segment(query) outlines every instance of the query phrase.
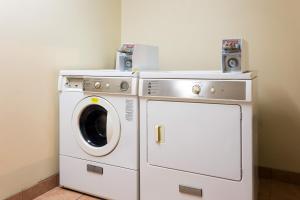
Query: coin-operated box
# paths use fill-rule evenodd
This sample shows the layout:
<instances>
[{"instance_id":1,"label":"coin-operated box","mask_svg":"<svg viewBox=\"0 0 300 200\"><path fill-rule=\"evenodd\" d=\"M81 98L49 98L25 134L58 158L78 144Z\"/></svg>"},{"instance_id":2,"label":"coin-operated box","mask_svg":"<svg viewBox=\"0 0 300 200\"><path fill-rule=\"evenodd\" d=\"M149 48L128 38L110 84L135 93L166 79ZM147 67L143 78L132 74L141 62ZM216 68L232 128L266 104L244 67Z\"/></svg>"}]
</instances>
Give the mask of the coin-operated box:
<instances>
[{"instance_id":1,"label":"coin-operated box","mask_svg":"<svg viewBox=\"0 0 300 200\"><path fill-rule=\"evenodd\" d=\"M245 48L245 41L242 39L226 39L222 40L222 72L226 73L227 72L245 72L248 70L247 67L246 58L245 53L246 55Z\"/></svg>"},{"instance_id":2,"label":"coin-operated box","mask_svg":"<svg viewBox=\"0 0 300 200\"><path fill-rule=\"evenodd\" d=\"M158 70L159 68L159 58L158 47L156 46L147 45L139 44L122 44L118 51L117 50L116 61L116 69L122 71L139 71L154 70Z\"/></svg>"}]
</instances>

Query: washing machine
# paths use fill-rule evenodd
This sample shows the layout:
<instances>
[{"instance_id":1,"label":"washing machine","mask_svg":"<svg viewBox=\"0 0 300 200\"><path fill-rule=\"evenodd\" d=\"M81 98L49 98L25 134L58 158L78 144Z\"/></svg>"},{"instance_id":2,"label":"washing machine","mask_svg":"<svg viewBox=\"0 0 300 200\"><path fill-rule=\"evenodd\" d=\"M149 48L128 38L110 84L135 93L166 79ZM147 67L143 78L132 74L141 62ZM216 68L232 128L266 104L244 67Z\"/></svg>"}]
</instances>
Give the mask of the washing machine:
<instances>
[{"instance_id":1,"label":"washing machine","mask_svg":"<svg viewBox=\"0 0 300 200\"><path fill-rule=\"evenodd\" d=\"M256 200L256 149L257 145L255 101L256 74L252 72L244 73L198 72L141 72L139 88L140 106L140 186L141 200L165 199L182 200Z\"/></svg>"},{"instance_id":2,"label":"washing machine","mask_svg":"<svg viewBox=\"0 0 300 200\"><path fill-rule=\"evenodd\" d=\"M61 186L102 198L117 200L137 200L139 195L138 190L139 171L138 122L138 98L137 94L138 78L137 73L100 70L68 70L60 72L59 79L59 159L60 184Z\"/></svg>"}]
</instances>

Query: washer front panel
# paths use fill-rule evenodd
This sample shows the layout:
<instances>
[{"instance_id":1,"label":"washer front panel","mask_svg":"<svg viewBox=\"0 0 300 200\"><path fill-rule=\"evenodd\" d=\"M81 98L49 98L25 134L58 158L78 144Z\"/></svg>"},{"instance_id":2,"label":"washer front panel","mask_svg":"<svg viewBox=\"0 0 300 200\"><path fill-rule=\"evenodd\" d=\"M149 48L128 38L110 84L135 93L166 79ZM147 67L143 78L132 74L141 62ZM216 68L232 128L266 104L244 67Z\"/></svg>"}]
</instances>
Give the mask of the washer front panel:
<instances>
[{"instance_id":1,"label":"washer front panel","mask_svg":"<svg viewBox=\"0 0 300 200\"><path fill-rule=\"evenodd\" d=\"M84 151L90 155L95 156L103 156L108 154L114 150L118 143L120 138L120 122L119 117L116 111L112 105L106 100L102 98L95 96L91 96L85 98L78 103L73 113L72 122L73 134L76 140L79 145Z\"/></svg>"}]
</instances>

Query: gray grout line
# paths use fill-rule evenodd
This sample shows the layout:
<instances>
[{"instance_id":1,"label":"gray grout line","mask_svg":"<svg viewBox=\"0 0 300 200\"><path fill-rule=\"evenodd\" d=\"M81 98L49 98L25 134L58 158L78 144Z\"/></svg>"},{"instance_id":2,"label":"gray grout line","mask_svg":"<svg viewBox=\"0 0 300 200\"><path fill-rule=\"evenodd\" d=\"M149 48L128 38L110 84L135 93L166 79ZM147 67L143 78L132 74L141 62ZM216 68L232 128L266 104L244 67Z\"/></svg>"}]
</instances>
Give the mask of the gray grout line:
<instances>
[{"instance_id":1,"label":"gray grout line","mask_svg":"<svg viewBox=\"0 0 300 200\"><path fill-rule=\"evenodd\" d=\"M74 200L78 200L84 195L82 194L76 199Z\"/></svg>"}]
</instances>

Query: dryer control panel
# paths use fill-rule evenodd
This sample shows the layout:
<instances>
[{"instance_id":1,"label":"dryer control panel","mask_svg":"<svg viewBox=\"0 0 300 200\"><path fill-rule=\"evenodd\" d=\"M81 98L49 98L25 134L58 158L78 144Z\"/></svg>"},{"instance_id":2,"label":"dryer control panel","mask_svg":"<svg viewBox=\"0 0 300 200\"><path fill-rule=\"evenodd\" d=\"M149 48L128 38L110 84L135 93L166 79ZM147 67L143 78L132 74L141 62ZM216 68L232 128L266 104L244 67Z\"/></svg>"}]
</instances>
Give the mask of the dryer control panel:
<instances>
[{"instance_id":1,"label":"dryer control panel","mask_svg":"<svg viewBox=\"0 0 300 200\"><path fill-rule=\"evenodd\" d=\"M180 79L141 79L140 86L140 91L139 96L150 98L156 98L161 97L166 98L187 99L191 99L216 100L244 101L250 101L252 93L247 93L251 87L251 80L202 80Z\"/></svg>"}]
</instances>

